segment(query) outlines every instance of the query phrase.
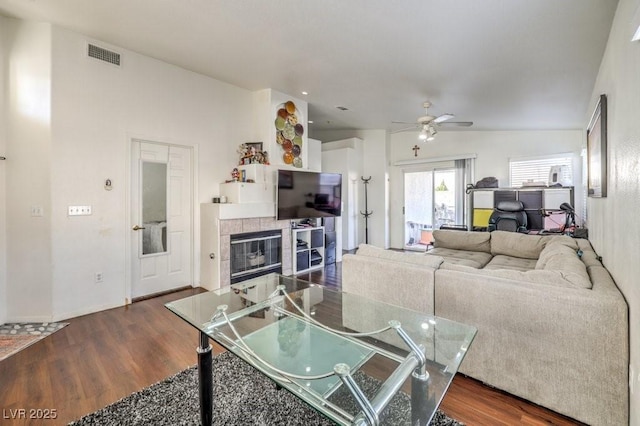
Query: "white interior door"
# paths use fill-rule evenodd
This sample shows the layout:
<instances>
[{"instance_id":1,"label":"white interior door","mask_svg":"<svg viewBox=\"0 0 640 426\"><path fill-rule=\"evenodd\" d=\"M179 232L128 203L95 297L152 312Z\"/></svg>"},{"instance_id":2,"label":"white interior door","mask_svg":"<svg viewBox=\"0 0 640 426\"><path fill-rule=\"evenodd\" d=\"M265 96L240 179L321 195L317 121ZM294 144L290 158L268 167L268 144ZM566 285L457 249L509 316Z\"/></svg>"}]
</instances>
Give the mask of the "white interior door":
<instances>
[{"instance_id":1,"label":"white interior door","mask_svg":"<svg viewBox=\"0 0 640 426\"><path fill-rule=\"evenodd\" d=\"M131 273L131 296L135 299L193 284L192 249L192 225L193 221L192 182L192 153L190 148L135 140L132 143L131 230L132 234L131 243L132 262Z\"/></svg>"}]
</instances>

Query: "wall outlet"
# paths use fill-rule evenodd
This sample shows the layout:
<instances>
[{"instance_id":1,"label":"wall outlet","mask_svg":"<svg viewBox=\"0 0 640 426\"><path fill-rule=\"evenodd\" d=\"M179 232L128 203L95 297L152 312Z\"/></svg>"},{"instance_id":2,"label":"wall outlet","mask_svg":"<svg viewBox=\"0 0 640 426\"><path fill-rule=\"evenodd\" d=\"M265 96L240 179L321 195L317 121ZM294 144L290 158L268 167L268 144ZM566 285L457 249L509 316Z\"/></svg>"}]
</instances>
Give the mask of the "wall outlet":
<instances>
[{"instance_id":1,"label":"wall outlet","mask_svg":"<svg viewBox=\"0 0 640 426\"><path fill-rule=\"evenodd\" d=\"M96 272L95 275L95 283L102 283L103 281L103 276L102 272Z\"/></svg>"},{"instance_id":2,"label":"wall outlet","mask_svg":"<svg viewBox=\"0 0 640 426\"><path fill-rule=\"evenodd\" d=\"M41 206L31 206L31 216L34 217L42 217L43 215L43 207Z\"/></svg>"}]
</instances>

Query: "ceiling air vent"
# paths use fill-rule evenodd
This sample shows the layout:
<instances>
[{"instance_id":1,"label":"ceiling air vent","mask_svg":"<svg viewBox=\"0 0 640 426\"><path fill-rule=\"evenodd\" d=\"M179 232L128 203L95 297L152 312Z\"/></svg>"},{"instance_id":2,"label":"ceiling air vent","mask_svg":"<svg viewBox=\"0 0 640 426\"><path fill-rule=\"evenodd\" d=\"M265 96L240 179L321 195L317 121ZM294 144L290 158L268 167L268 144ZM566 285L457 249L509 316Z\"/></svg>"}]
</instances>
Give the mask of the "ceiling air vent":
<instances>
[{"instance_id":1,"label":"ceiling air vent","mask_svg":"<svg viewBox=\"0 0 640 426\"><path fill-rule=\"evenodd\" d=\"M88 44L88 56L96 59L110 63L115 65L120 66L120 54L100 47L92 44Z\"/></svg>"}]
</instances>

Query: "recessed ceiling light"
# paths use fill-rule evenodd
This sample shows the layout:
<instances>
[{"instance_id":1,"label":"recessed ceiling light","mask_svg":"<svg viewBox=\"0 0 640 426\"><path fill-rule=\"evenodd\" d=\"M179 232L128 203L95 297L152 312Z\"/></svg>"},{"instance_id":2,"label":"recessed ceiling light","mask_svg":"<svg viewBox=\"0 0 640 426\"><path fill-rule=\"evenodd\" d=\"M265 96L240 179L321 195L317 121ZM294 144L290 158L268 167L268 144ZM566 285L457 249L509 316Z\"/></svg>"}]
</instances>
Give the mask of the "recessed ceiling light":
<instances>
[{"instance_id":1,"label":"recessed ceiling light","mask_svg":"<svg viewBox=\"0 0 640 426\"><path fill-rule=\"evenodd\" d=\"M303 94L301 95L308 95L308 92L304 91L300 92Z\"/></svg>"}]
</instances>

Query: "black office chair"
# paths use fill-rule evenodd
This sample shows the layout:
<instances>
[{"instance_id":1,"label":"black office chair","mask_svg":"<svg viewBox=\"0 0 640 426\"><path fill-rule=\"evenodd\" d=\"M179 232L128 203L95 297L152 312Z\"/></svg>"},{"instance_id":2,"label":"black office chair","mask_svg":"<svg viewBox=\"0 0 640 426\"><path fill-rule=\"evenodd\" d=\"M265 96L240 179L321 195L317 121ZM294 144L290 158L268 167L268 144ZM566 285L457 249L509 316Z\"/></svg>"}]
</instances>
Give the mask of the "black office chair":
<instances>
[{"instance_id":1,"label":"black office chair","mask_svg":"<svg viewBox=\"0 0 640 426\"><path fill-rule=\"evenodd\" d=\"M505 231L527 233L528 229L527 217L522 201L500 201L495 209L489 218L488 231L500 230Z\"/></svg>"}]
</instances>

